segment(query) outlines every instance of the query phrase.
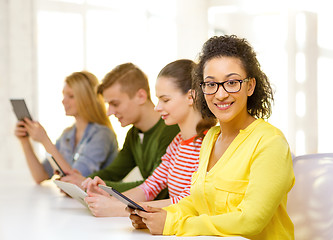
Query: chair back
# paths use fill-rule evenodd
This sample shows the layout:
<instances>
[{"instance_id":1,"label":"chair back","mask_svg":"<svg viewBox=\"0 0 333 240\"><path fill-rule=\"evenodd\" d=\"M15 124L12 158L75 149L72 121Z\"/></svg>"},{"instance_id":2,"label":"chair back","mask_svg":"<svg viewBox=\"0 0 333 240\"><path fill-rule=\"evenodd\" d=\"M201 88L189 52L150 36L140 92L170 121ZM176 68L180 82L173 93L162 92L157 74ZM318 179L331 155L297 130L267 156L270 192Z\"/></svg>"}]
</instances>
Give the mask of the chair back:
<instances>
[{"instance_id":1,"label":"chair back","mask_svg":"<svg viewBox=\"0 0 333 240\"><path fill-rule=\"evenodd\" d=\"M297 156L293 159L295 178L295 184L289 195L287 207L288 212L295 226L295 239L298 240L333 240L333 153L324 153L322 154L310 154L301 156Z\"/></svg>"}]
</instances>

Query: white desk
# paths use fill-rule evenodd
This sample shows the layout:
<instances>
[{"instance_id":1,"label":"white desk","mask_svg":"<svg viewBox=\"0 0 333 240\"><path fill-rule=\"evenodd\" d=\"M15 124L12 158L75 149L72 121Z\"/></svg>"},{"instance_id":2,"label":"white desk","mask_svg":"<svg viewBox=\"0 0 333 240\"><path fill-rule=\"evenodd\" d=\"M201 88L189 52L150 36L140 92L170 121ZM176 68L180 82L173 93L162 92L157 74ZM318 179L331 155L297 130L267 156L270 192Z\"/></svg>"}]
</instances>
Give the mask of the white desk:
<instances>
[{"instance_id":1,"label":"white desk","mask_svg":"<svg viewBox=\"0 0 333 240\"><path fill-rule=\"evenodd\" d=\"M219 237L210 237L206 236L194 237L156 236L151 235L148 230L134 230L128 217L123 217L97 218L91 215L88 209L87 209L77 201L63 195L52 181L46 181L40 186L35 184L28 172L22 172L0 171L0 240L6 240L27 239L32 240L51 239L62 240L66 239L77 240L117 239L126 240L131 239L136 240L159 239L184 239L188 240L193 239L222 239ZM224 239L240 240L245 238L237 237L223 238Z\"/></svg>"}]
</instances>

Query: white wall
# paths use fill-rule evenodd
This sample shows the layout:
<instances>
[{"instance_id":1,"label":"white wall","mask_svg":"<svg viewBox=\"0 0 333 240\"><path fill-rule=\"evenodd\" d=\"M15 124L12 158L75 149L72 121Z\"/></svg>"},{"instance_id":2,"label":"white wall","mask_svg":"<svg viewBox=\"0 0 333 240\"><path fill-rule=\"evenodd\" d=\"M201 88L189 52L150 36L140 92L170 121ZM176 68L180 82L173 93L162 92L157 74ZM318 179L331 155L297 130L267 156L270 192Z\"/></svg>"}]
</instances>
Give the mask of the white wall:
<instances>
[{"instance_id":1,"label":"white wall","mask_svg":"<svg viewBox=\"0 0 333 240\"><path fill-rule=\"evenodd\" d=\"M195 59L200 51L203 43L207 40L208 36L208 31L209 27L208 22L208 1L202 0L182 0L177 2L177 40L178 46L177 50L179 58L184 58Z\"/></svg>"},{"instance_id":2,"label":"white wall","mask_svg":"<svg viewBox=\"0 0 333 240\"><path fill-rule=\"evenodd\" d=\"M0 83L0 114L1 118L0 133L1 137L0 144L0 168L23 168L22 161L22 152L18 142L13 134L14 126L16 121L9 102L9 98L25 98L30 108L33 115L37 116L36 81L35 51L34 32L34 0L0 0Z\"/></svg>"}]
</instances>

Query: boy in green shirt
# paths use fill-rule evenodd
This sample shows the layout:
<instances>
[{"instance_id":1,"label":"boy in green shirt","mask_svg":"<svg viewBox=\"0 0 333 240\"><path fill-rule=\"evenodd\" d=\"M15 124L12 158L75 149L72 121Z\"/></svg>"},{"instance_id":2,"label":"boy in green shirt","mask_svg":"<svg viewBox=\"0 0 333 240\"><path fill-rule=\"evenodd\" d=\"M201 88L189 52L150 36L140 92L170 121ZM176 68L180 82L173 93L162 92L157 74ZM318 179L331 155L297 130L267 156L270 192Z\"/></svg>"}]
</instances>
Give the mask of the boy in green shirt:
<instances>
[{"instance_id":1,"label":"boy in green shirt","mask_svg":"<svg viewBox=\"0 0 333 240\"><path fill-rule=\"evenodd\" d=\"M105 76L98 88L98 92L102 94L105 100L108 104L108 115L115 115L118 119L122 127L132 124L133 126L128 132L122 149L112 163L104 169L96 172L88 177L92 178L98 176L104 180L106 184L122 192L140 185L143 181L151 175L154 170L161 162L161 158L165 153L167 147L179 131L178 125L167 126L161 118L159 113L154 110L154 105L151 100L148 80L146 76L138 67L131 63L120 64ZM73 183L81 187L81 183L86 179L77 171L70 171L66 176L61 178L62 181ZM144 180L131 182L122 182L123 178L137 165Z\"/></svg>"}]
</instances>

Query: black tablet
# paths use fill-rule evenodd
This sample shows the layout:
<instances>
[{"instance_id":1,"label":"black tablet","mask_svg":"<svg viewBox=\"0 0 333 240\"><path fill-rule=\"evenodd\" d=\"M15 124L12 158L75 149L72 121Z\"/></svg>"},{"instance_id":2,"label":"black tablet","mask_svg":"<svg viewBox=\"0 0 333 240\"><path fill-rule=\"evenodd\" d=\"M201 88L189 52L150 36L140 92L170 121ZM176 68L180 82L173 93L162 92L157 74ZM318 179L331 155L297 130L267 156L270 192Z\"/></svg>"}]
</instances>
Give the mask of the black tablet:
<instances>
[{"instance_id":1,"label":"black tablet","mask_svg":"<svg viewBox=\"0 0 333 240\"><path fill-rule=\"evenodd\" d=\"M32 118L30 114L24 99L10 99L11 105L12 103L13 110L18 120L20 121L24 120L25 117L30 119L31 121L32 119Z\"/></svg>"},{"instance_id":2,"label":"black tablet","mask_svg":"<svg viewBox=\"0 0 333 240\"><path fill-rule=\"evenodd\" d=\"M60 166L51 154L47 153L46 152L46 156L53 169L58 171L60 176L62 176L60 177L66 176L66 175Z\"/></svg>"},{"instance_id":3,"label":"black tablet","mask_svg":"<svg viewBox=\"0 0 333 240\"><path fill-rule=\"evenodd\" d=\"M143 211L147 212L146 211L143 207L138 204L124 195L118 191L111 187L106 186L99 184L98 186L102 189L109 193L109 194L113 196L131 208L136 209Z\"/></svg>"}]
</instances>

